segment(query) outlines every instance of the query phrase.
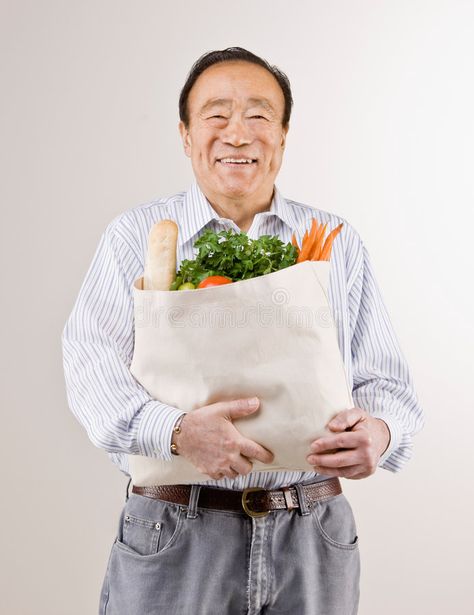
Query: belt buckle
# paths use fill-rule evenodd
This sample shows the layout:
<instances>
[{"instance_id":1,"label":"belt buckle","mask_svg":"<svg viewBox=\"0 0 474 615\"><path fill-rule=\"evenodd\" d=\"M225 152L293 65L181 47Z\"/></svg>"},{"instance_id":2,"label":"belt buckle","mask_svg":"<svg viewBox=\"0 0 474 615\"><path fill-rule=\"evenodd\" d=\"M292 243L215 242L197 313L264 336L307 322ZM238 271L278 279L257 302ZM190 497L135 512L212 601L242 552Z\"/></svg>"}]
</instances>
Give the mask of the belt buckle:
<instances>
[{"instance_id":1,"label":"belt buckle","mask_svg":"<svg viewBox=\"0 0 474 615\"><path fill-rule=\"evenodd\" d=\"M248 494L252 492L262 491L266 491L265 489L257 487L253 487L249 488L244 488L242 495L242 506L247 515L251 517L261 517L265 516L269 514L269 510L258 512L259 511L254 511L248 507L248 503L247 498Z\"/></svg>"}]
</instances>

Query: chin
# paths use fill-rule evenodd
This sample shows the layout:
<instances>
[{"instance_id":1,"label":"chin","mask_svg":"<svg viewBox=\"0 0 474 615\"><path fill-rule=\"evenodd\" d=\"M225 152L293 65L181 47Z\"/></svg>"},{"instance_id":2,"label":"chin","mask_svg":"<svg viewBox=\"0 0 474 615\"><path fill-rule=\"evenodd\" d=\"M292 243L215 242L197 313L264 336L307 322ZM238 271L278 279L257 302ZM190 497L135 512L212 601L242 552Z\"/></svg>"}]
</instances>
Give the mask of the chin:
<instances>
[{"instance_id":1,"label":"chin","mask_svg":"<svg viewBox=\"0 0 474 615\"><path fill-rule=\"evenodd\" d=\"M247 190L240 189L234 188L236 189L227 189L222 191L223 196L227 197L228 198L244 198L249 196L252 194L251 191Z\"/></svg>"},{"instance_id":2,"label":"chin","mask_svg":"<svg viewBox=\"0 0 474 615\"><path fill-rule=\"evenodd\" d=\"M237 183L220 183L220 192L225 196L229 198L243 198L250 195L254 192L253 187L248 185L249 184L244 185Z\"/></svg>"}]
</instances>

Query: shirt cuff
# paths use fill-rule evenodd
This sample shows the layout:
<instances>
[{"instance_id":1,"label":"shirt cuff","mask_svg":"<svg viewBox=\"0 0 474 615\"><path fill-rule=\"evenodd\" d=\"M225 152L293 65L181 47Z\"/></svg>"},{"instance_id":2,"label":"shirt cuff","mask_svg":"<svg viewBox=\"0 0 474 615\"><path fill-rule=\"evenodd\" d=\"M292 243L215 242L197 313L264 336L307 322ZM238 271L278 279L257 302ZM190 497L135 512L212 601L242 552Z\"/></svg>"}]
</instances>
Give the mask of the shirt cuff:
<instances>
[{"instance_id":1,"label":"shirt cuff","mask_svg":"<svg viewBox=\"0 0 474 615\"><path fill-rule=\"evenodd\" d=\"M172 455L170 447L172 439L174 425L179 417L186 413L181 410L163 403L156 401L152 401L145 405L142 411L137 436L137 442L140 455L162 459L168 461L172 460Z\"/></svg>"},{"instance_id":2,"label":"shirt cuff","mask_svg":"<svg viewBox=\"0 0 474 615\"><path fill-rule=\"evenodd\" d=\"M383 465L393 452L398 449L402 442L403 432L400 423L390 415L380 413L376 413L370 416L383 420L386 424L390 433L390 440L387 448L378 461L378 467L383 467Z\"/></svg>"}]
</instances>

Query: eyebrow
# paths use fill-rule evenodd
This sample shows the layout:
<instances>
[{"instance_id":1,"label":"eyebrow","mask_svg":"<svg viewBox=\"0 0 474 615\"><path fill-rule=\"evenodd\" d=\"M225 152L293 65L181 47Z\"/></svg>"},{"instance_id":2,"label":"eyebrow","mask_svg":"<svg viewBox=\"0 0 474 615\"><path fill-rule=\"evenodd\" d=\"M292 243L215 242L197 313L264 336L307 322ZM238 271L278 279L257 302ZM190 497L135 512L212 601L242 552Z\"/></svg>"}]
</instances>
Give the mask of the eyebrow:
<instances>
[{"instance_id":1,"label":"eyebrow","mask_svg":"<svg viewBox=\"0 0 474 615\"><path fill-rule=\"evenodd\" d=\"M231 107L232 103L231 99L217 98L216 99L212 99L205 103L200 110L200 113L205 113L211 109L219 106L223 106L229 108ZM251 107L257 106L262 107L275 116L275 111L273 107L270 102L265 98L257 98L253 97L248 99L248 106Z\"/></svg>"},{"instance_id":2,"label":"eyebrow","mask_svg":"<svg viewBox=\"0 0 474 615\"><path fill-rule=\"evenodd\" d=\"M250 103L250 106L259 106L264 108L269 112L273 114L275 114L275 110L268 99L264 98L250 98L248 102Z\"/></svg>"},{"instance_id":3,"label":"eyebrow","mask_svg":"<svg viewBox=\"0 0 474 615\"><path fill-rule=\"evenodd\" d=\"M219 106L223 106L230 107L232 102L228 99L218 98L216 99L212 99L205 103L200 110L201 113L204 113L210 109Z\"/></svg>"}]
</instances>

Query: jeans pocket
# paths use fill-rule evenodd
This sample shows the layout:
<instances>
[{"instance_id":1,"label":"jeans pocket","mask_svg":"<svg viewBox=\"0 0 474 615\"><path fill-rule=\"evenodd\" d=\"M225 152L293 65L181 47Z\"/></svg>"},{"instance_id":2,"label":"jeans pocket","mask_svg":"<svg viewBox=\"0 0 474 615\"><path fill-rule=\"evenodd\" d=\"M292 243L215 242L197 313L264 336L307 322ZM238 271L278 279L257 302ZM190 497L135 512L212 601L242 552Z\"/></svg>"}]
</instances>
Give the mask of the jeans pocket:
<instances>
[{"instance_id":1,"label":"jeans pocket","mask_svg":"<svg viewBox=\"0 0 474 615\"><path fill-rule=\"evenodd\" d=\"M343 493L325 500L316 502L311 513L316 527L320 535L324 541L334 547L342 549L351 550L358 547L358 540L357 529L351 505Z\"/></svg>"},{"instance_id":2,"label":"jeans pocket","mask_svg":"<svg viewBox=\"0 0 474 615\"><path fill-rule=\"evenodd\" d=\"M178 537L182 524L183 509L179 506L155 500L144 502L135 497L132 501L130 498L122 511L116 545L120 548L129 552L143 557L157 555L172 545Z\"/></svg>"},{"instance_id":3,"label":"jeans pocket","mask_svg":"<svg viewBox=\"0 0 474 615\"><path fill-rule=\"evenodd\" d=\"M127 546L141 555L150 555L158 552L161 530L161 522L156 520L143 518L128 513L124 517L122 540Z\"/></svg>"}]
</instances>

